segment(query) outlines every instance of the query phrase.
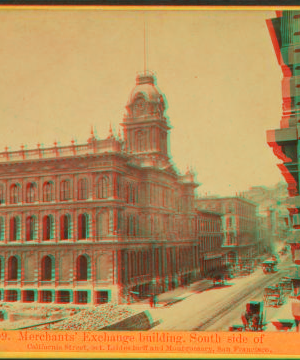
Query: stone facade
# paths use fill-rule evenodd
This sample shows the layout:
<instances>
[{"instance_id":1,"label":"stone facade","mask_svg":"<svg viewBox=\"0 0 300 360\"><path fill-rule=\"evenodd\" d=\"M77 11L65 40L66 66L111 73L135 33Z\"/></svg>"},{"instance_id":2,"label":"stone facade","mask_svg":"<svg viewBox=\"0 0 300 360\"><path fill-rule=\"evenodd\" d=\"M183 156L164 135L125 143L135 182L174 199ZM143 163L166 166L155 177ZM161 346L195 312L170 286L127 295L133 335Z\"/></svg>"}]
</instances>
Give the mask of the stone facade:
<instances>
[{"instance_id":1,"label":"stone facade","mask_svg":"<svg viewBox=\"0 0 300 360\"><path fill-rule=\"evenodd\" d=\"M280 129L267 130L267 143L272 148L275 155L278 159L282 161L278 166L287 183L289 197L287 200L287 207L289 211L291 221L295 234L291 237L298 241L300 237L299 233L300 225L300 206L299 183L299 132L300 110L300 84L299 80L300 74L300 10L289 11L276 11L276 18L267 20L267 24L279 66L281 67L283 77L282 80L282 115L280 123Z\"/></svg>"},{"instance_id":2,"label":"stone facade","mask_svg":"<svg viewBox=\"0 0 300 360\"><path fill-rule=\"evenodd\" d=\"M260 251L260 244L258 240L256 208L256 204L250 201L240 197L209 197L197 199L197 203L198 209L205 209L223 214L222 219L223 223L222 226L224 233L223 251L227 250L227 261L234 264L239 263L246 263L256 257Z\"/></svg>"},{"instance_id":3,"label":"stone facade","mask_svg":"<svg viewBox=\"0 0 300 360\"><path fill-rule=\"evenodd\" d=\"M198 238L200 241L200 249L199 253L201 254L200 259L201 264L200 269L201 275L205 276L211 273L216 272L224 267L227 263L227 253L226 249L222 248L224 240L224 236L222 224L222 214L217 213L204 210L198 210L197 223L197 228Z\"/></svg>"},{"instance_id":4,"label":"stone facade","mask_svg":"<svg viewBox=\"0 0 300 360\"><path fill-rule=\"evenodd\" d=\"M168 138L170 128L165 113L165 99L156 87L154 77L149 73L138 75L136 85L130 95L126 108L126 114L123 121L124 137L114 135L111 130L107 139L99 140L92 133L86 144L76 145L73 141L70 146L57 146L27 150L0 153L0 285L1 301L76 303L131 302L201 278L200 259L202 252L202 238L197 231L197 215L194 192L197 185L191 172L181 175L174 168L170 160Z\"/></svg>"}]
</instances>

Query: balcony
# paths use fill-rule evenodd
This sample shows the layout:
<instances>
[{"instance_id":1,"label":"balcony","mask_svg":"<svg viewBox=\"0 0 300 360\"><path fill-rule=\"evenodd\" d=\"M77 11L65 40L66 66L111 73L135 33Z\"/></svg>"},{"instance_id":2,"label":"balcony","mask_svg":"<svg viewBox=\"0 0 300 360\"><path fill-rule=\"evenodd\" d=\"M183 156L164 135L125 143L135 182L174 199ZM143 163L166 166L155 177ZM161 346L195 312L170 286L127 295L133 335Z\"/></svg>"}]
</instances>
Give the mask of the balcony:
<instances>
[{"instance_id":1,"label":"balcony","mask_svg":"<svg viewBox=\"0 0 300 360\"><path fill-rule=\"evenodd\" d=\"M289 142L293 141L296 142L297 140L297 131L296 127L291 127L293 128L285 128L272 130L268 130L267 133L267 142L270 146L275 143L279 145L284 145Z\"/></svg>"}]
</instances>

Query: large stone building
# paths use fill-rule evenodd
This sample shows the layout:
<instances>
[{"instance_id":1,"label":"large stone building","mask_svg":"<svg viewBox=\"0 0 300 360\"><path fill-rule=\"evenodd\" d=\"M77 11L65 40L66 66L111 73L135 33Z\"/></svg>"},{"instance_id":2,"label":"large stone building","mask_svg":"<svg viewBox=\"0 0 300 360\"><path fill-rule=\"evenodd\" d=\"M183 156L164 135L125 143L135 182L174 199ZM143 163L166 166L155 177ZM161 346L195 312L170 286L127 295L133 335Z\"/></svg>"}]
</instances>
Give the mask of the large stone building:
<instances>
[{"instance_id":1,"label":"large stone building","mask_svg":"<svg viewBox=\"0 0 300 360\"><path fill-rule=\"evenodd\" d=\"M227 262L234 264L247 264L261 252L261 245L259 241L258 234L256 210L256 204L241 197L206 197L204 198L197 199L197 205L198 209L205 209L217 212L223 214L222 219L223 223L222 226L224 233L223 251L227 249Z\"/></svg>"},{"instance_id":2,"label":"large stone building","mask_svg":"<svg viewBox=\"0 0 300 360\"><path fill-rule=\"evenodd\" d=\"M222 224L222 214L203 209L197 211L197 224L196 228L198 239L200 242L199 260L200 264L199 271L199 277L205 277L222 270L227 264L227 253L226 249L222 248L224 240L224 236Z\"/></svg>"},{"instance_id":3,"label":"large stone building","mask_svg":"<svg viewBox=\"0 0 300 360\"><path fill-rule=\"evenodd\" d=\"M278 166L288 185L289 198L287 201L287 206L294 229L300 229L300 206L299 183L299 143L300 100L300 10L289 11L276 11L276 18L266 20L278 62L282 70L283 75L282 84L282 116L279 129L271 130L267 131L267 142L273 149L274 153L282 162ZM300 235L296 230L295 234L296 240L300 241Z\"/></svg>"},{"instance_id":4,"label":"large stone building","mask_svg":"<svg viewBox=\"0 0 300 360\"><path fill-rule=\"evenodd\" d=\"M281 182L272 187L258 186L252 187L247 191L242 192L244 197L258 204L258 211L260 220L259 222L262 227L260 233L268 235L262 237L262 244L271 252L277 252L278 248L282 248L290 230L291 224L289 213L286 208L287 200L287 188L286 183ZM267 227L267 232L263 231L266 223Z\"/></svg>"},{"instance_id":5,"label":"large stone building","mask_svg":"<svg viewBox=\"0 0 300 360\"><path fill-rule=\"evenodd\" d=\"M161 292L193 280L200 276L199 267L199 254L202 244L196 230L197 216L194 193L196 186L192 172L182 175L176 172L170 160L168 139L170 127L165 116L165 99L156 87L154 77L148 73L137 75L136 84L129 97L123 122L124 138L110 134L107 139L99 140L93 134L85 144L42 148L0 153L0 288L1 300L8 301L74 303L101 303L109 301L124 302L142 298L154 292Z\"/></svg>"}]
</instances>

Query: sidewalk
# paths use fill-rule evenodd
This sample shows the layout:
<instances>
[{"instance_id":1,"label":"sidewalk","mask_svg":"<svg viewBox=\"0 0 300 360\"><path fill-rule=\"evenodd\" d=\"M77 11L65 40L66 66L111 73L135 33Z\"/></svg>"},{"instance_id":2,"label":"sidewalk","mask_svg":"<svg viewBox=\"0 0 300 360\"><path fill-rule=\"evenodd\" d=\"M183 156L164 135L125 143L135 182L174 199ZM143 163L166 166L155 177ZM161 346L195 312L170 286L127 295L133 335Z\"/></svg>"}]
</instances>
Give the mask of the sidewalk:
<instances>
[{"instance_id":1,"label":"sidewalk","mask_svg":"<svg viewBox=\"0 0 300 360\"><path fill-rule=\"evenodd\" d=\"M184 299L192 295L196 292L200 292L204 291L213 287L213 285L212 281L205 279L198 281L187 286L181 286L173 290L157 295L157 301L158 305L163 306L169 305L170 304Z\"/></svg>"},{"instance_id":2,"label":"sidewalk","mask_svg":"<svg viewBox=\"0 0 300 360\"><path fill-rule=\"evenodd\" d=\"M279 329L273 324L276 323L279 325L280 321L281 323L285 320L290 323L294 323L293 324L290 330L287 331L296 331L294 318L292 314L292 299L289 299L287 303L278 308L274 315L269 319L268 320L268 324L265 331L269 332L279 331Z\"/></svg>"}]
</instances>

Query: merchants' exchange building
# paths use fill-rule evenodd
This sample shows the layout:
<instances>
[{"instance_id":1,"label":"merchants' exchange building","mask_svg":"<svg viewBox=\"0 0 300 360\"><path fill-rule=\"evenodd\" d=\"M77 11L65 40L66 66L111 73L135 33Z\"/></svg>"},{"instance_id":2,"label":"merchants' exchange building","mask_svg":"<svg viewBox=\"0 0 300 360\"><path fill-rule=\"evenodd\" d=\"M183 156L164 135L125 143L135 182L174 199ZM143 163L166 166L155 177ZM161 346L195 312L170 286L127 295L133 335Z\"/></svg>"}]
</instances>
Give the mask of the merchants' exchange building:
<instances>
[{"instance_id":1,"label":"merchants' exchange building","mask_svg":"<svg viewBox=\"0 0 300 360\"><path fill-rule=\"evenodd\" d=\"M165 99L157 89L153 75L148 72L137 76L136 83L126 106L126 114L122 122L124 137L114 135L112 130L107 139L99 140L92 134L86 143L81 145L59 146L55 143L53 147L11 152L7 150L0 154L0 287L1 301L19 301L23 302L97 304L113 301L122 302L135 301L152 293L165 291L201 277L199 260L200 242L197 238L197 215L194 192L197 185L191 172L181 175L173 168L168 152L168 136L170 128L165 115Z\"/></svg>"}]
</instances>

